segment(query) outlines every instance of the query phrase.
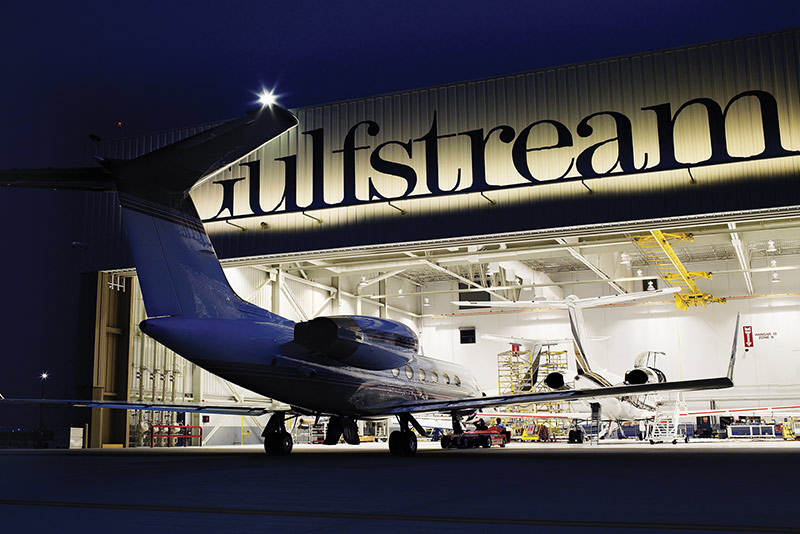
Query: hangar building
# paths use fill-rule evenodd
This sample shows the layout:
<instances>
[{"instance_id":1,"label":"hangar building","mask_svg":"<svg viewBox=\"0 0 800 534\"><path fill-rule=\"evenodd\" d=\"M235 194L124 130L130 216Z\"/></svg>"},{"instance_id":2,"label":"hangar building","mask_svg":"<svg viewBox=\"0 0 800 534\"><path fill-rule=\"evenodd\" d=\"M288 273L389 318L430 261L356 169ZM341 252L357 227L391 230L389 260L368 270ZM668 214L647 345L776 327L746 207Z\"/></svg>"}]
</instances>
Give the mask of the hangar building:
<instances>
[{"instance_id":1,"label":"hangar building","mask_svg":"<svg viewBox=\"0 0 800 534\"><path fill-rule=\"evenodd\" d=\"M486 334L532 339L570 336L566 313L555 309L506 311L458 307L457 300L517 301L537 298L589 297L673 286L684 288L674 299L588 309L585 316L597 365L623 375L641 351L660 351L658 366L670 379L721 376L726 370L737 312L742 314L744 348L732 390L685 395L689 408L783 405L800 401L800 335L796 328L800 298L800 186L800 30L791 30L377 96L298 109L299 125L239 162L198 184L191 193L232 285L241 297L298 322L322 315L363 314L400 320L418 332L424 354L470 366L489 395L505 387L497 356L510 350L509 343L481 337ZM253 402L254 395L206 374L142 334L136 325L146 317L125 243L116 194L87 193L81 271L98 274L95 290L92 394L95 399ZM90 424L91 444L136 443L140 422L174 422L171 414L117 414L95 409ZM205 129L210 125L97 144L92 151L106 157L130 159ZM264 421L194 416L208 443L256 442Z\"/></svg>"}]
</instances>

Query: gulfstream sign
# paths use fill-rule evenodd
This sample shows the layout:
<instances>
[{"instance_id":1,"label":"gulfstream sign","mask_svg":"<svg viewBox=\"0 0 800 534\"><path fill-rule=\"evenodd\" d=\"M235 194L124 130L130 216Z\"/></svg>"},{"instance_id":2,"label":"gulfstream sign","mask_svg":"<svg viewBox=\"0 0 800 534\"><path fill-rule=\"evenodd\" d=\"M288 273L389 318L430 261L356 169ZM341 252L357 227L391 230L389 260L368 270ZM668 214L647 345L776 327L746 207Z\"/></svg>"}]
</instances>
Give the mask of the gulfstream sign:
<instances>
[{"instance_id":1,"label":"gulfstream sign","mask_svg":"<svg viewBox=\"0 0 800 534\"><path fill-rule=\"evenodd\" d=\"M300 132L310 138L312 154L310 191L303 191L302 198L311 198L305 205L298 205L297 154L276 158L283 166L282 196L272 205L262 205L260 161L242 163L248 170L248 207L235 205L235 187L244 177L214 181L221 189L222 199L218 212L210 221L356 205L369 203L491 191L511 188L690 167L676 158L676 121L688 108L705 110L711 154L708 158L690 165L712 165L750 160L798 155L800 151L786 149L781 145L778 107L775 97L766 91L750 90L735 95L723 106L711 98L694 98L674 110L669 102L641 108L643 114L648 114L654 126L658 149L658 161L653 161L646 152L639 156L640 164L635 163L633 127L628 115L614 111L599 111L582 118L572 129L564 123L550 119L536 120L518 131L508 125L498 125L486 131L482 129L440 133L435 112L427 133L415 139L386 141L376 145L356 143L356 135L362 132L368 140L381 132L381 126L374 120L363 120L352 125L346 133L341 147L332 152L341 155L341 200L332 204L325 200L324 144L326 132L323 128ZM760 113L763 149L760 153L742 157L730 155L725 123L732 105L742 100L756 104ZM614 136L605 136L574 154L559 153L560 168L552 176L538 176L528 160L530 154L574 147L576 136L591 141L598 119L608 124L609 118L614 127ZM440 139L463 138L468 148L457 154L471 169L471 179L462 184L460 168L454 185L444 188L440 179L439 157ZM487 147L495 143L510 149L511 164L522 179L513 184L493 185L487 179ZM404 191L389 194L381 190L381 183L371 177L367 178L367 195L357 194L356 153L367 151L370 169L395 178ZM596 169L595 153L606 146L615 151L616 161L605 169ZM550 141L544 146L535 140L540 138L546 133ZM421 176L417 174L417 168L425 168ZM758 121L748 121L755 129ZM386 154L392 146L393 158ZM423 179L425 188L418 187Z\"/></svg>"}]
</instances>

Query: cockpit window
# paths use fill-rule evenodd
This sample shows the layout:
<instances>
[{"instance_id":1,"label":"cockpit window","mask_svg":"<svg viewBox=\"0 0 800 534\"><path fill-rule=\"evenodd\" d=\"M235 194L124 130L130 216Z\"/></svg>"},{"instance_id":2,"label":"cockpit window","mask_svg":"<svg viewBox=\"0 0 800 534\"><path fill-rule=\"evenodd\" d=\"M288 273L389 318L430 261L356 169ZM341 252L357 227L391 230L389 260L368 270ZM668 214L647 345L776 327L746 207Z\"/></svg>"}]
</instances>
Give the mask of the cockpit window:
<instances>
[{"instance_id":1,"label":"cockpit window","mask_svg":"<svg viewBox=\"0 0 800 534\"><path fill-rule=\"evenodd\" d=\"M446 372L442 374L443 379L445 383L445 384L449 385L451 383L449 375Z\"/></svg>"},{"instance_id":2,"label":"cockpit window","mask_svg":"<svg viewBox=\"0 0 800 534\"><path fill-rule=\"evenodd\" d=\"M457 386L461 386L461 379L456 375L455 374L453 378L454 380L454 384Z\"/></svg>"},{"instance_id":3,"label":"cockpit window","mask_svg":"<svg viewBox=\"0 0 800 534\"><path fill-rule=\"evenodd\" d=\"M410 365L406 365L405 368L405 373L408 379L412 379L414 375L414 373L412 368Z\"/></svg>"},{"instance_id":4,"label":"cockpit window","mask_svg":"<svg viewBox=\"0 0 800 534\"><path fill-rule=\"evenodd\" d=\"M436 383L440 382L439 381L439 377L438 374L434 371L433 370L430 374L431 382Z\"/></svg>"},{"instance_id":5,"label":"cockpit window","mask_svg":"<svg viewBox=\"0 0 800 534\"><path fill-rule=\"evenodd\" d=\"M398 377L400 372L400 369L394 368L396 369L392 369L391 372L394 377Z\"/></svg>"},{"instance_id":6,"label":"cockpit window","mask_svg":"<svg viewBox=\"0 0 800 534\"><path fill-rule=\"evenodd\" d=\"M425 381L426 379L426 373L424 369L423 368L419 368L418 371L419 380L421 381Z\"/></svg>"}]
</instances>

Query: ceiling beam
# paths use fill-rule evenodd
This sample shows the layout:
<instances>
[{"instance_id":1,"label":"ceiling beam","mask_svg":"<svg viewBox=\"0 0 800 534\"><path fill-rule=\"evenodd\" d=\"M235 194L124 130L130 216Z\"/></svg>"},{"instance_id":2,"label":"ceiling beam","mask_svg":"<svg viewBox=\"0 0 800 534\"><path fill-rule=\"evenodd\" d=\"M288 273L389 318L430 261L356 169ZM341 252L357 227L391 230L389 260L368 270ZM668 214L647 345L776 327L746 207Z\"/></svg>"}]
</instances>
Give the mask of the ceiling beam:
<instances>
[{"instance_id":1,"label":"ceiling beam","mask_svg":"<svg viewBox=\"0 0 800 534\"><path fill-rule=\"evenodd\" d=\"M749 268L749 261L748 252L744 247L742 241L740 240L738 232L731 232L730 236L731 242L735 251L740 267L743 271L743 277L744 277L748 293L752 295L754 292L751 273L745 270ZM727 224L730 230L736 230L736 223L732 222Z\"/></svg>"},{"instance_id":2,"label":"ceiling beam","mask_svg":"<svg viewBox=\"0 0 800 534\"><path fill-rule=\"evenodd\" d=\"M607 275L584 256L577 250L570 246L567 246L566 249L573 257L585 265L610 286L619 294L623 294L627 292L620 286L614 282L612 278ZM564 245L568 244L566 240L562 238L556 238L557 242Z\"/></svg>"}]
</instances>

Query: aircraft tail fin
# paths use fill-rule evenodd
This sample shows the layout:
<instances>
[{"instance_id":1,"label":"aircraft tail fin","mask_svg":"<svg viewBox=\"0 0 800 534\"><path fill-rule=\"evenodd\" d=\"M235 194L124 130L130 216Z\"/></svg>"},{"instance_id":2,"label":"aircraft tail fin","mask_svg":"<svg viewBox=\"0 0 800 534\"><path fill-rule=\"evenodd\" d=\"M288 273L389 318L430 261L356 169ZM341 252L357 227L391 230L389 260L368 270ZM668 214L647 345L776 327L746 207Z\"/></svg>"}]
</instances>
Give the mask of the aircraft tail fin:
<instances>
[{"instance_id":1,"label":"aircraft tail fin","mask_svg":"<svg viewBox=\"0 0 800 534\"><path fill-rule=\"evenodd\" d=\"M276 320L280 318L242 300L234 293L227 280L189 194L191 187L200 179L218 171L255 150L278 135L297 124L296 117L280 106L273 105L253 112L132 160L125 161L97 159L113 175L123 211L123 216L148 316L177 316L205 318L230 318L254 315Z\"/></svg>"}]
</instances>

